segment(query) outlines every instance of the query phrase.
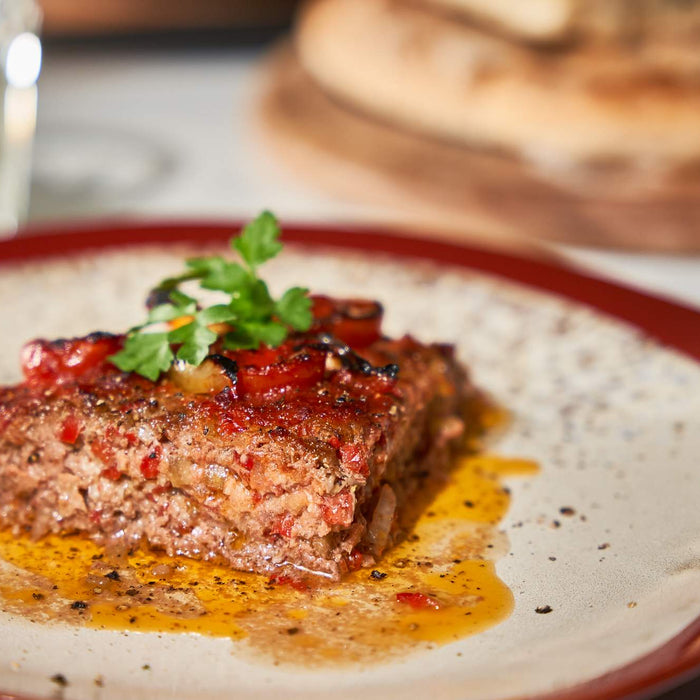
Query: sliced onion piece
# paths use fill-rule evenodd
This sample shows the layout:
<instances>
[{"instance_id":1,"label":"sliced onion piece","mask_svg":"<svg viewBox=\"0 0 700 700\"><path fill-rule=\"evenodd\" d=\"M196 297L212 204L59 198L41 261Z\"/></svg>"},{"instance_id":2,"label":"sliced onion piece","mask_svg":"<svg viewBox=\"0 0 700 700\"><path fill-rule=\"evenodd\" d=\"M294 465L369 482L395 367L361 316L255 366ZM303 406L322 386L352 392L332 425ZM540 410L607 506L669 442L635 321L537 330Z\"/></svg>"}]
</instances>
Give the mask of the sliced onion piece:
<instances>
[{"instance_id":1,"label":"sliced onion piece","mask_svg":"<svg viewBox=\"0 0 700 700\"><path fill-rule=\"evenodd\" d=\"M378 500L368 527L368 537L375 556L380 556L388 544L395 513L397 506L397 500L393 490L389 485L385 484L380 489Z\"/></svg>"}]
</instances>

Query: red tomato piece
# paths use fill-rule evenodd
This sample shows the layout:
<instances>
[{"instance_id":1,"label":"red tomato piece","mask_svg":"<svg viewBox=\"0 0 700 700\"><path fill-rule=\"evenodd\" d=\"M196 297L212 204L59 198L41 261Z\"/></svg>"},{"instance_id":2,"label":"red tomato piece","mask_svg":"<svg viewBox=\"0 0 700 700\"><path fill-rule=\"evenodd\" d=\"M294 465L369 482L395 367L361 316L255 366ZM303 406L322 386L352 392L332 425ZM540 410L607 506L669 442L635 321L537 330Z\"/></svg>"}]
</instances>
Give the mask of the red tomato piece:
<instances>
[{"instance_id":1,"label":"red tomato piece","mask_svg":"<svg viewBox=\"0 0 700 700\"><path fill-rule=\"evenodd\" d=\"M432 609L437 610L441 608L442 606L440 602L434 598L425 594L418 592L401 592L396 594L396 598L397 602L408 605L415 610L421 610Z\"/></svg>"}]
</instances>

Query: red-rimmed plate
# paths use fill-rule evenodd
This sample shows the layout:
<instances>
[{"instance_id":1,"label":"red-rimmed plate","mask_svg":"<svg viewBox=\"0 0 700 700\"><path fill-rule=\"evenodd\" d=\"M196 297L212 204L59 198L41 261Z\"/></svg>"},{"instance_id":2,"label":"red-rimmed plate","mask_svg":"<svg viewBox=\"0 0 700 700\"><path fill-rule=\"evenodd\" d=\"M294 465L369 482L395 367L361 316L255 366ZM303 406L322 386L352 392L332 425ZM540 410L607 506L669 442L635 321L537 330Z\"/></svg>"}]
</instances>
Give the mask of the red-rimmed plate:
<instances>
[{"instance_id":1,"label":"red-rimmed plate","mask_svg":"<svg viewBox=\"0 0 700 700\"><path fill-rule=\"evenodd\" d=\"M515 611L507 621L479 635L397 661L365 668L320 670L279 668L237 657L235 644L226 639L117 633L31 624L0 614L0 688L14 694L49 696L56 690L49 677L61 672L70 683L62 692L66 698L175 697L320 697L332 693L338 697L521 698L609 699L648 693L696 672L700 659L700 509L700 481L696 476L700 438L700 313L547 263L477 249L375 232L293 228L284 233L291 246L268 270L276 286L302 282L321 292L370 295L385 302L389 332L410 331L422 338L454 341L477 381L515 414L514 424L499 445L500 451L537 458L543 470L533 481L512 481L513 505L503 524L512 547L497 569L516 597ZM15 381L17 349L29 336L82 334L98 327L119 330L138 320L143 294L153 280L178 267L182 246L222 244L236 228L228 225L97 226L39 237L29 235L0 243L0 331L5 351L0 359L0 382ZM553 609L547 616L534 611L545 604Z\"/></svg>"}]
</instances>

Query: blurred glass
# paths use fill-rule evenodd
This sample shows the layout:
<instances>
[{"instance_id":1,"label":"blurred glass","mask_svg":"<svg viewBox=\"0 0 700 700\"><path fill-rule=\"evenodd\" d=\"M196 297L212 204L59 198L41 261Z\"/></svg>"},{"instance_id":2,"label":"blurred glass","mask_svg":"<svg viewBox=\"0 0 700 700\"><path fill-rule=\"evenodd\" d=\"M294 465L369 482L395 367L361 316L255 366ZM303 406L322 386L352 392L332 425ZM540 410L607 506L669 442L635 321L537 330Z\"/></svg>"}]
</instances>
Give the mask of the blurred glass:
<instances>
[{"instance_id":1,"label":"blurred glass","mask_svg":"<svg viewBox=\"0 0 700 700\"><path fill-rule=\"evenodd\" d=\"M28 209L31 174L32 148L36 124L37 104L37 82L41 68L42 50L38 35L41 23L41 12L35 0L0 0L0 65L2 72L0 79L0 87L3 96L0 126L0 237L12 236L19 225L25 220Z\"/></svg>"}]
</instances>

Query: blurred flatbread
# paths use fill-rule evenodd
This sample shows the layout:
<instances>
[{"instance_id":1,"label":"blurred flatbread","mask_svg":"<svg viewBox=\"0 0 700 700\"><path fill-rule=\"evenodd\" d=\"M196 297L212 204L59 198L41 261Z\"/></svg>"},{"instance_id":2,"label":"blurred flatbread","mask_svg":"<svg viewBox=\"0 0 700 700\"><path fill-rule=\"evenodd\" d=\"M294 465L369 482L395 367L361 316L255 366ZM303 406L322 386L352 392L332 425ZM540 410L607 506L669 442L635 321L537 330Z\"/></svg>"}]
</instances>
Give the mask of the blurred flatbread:
<instances>
[{"instance_id":1,"label":"blurred flatbread","mask_svg":"<svg viewBox=\"0 0 700 700\"><path fill-rule=\"evenodd\" d=\"M629 43L681 43L696 49L700 33L700 0L410 0L428 7L443 8L458 16L490 24L513 36L527 41L544 42L585 41Z\"/></svg>"},{"instance_id":2,"label":"blurred flatbread","mask_svg":"<svg viewBox=\"0 0 700 700\"><path fill-rule=\"evenodd\" d=\"M680 79L645 70L631 54L614 50L546 51L510 42L410 4L387 0L316 0L307 5L299 18L296 39L302 65L326 91L348 104L400 126L470 145L499 149L550 166L594 162L639 164L646 168L666 169L700 160L700 80ZM700 76L700 51L695 54Z\"/></svg>"},{"instance_id":3,"label":"blurred flatbread","mask_svg":"<svg viewBox=\"0 0 700 700\"><path fill-rule=\"evenodd\" d=\"M518 160L429 139L370 119L334 101L309 78L288 46L272 54L267 66L258 120L263 136L296 175L338 195L383 206L392 213L391 221L404 227L457 237L480 237L495 242L549 240L588 245L671 251L700 249L697 223L700 219L700 177L666 187L646 186L642 178L635 191L614 185L620 173L601 178L608 183L600 190L624 195L617 199L583 195L562 186L560 180L549 181Z\"/></svg>"}]
</instances>

